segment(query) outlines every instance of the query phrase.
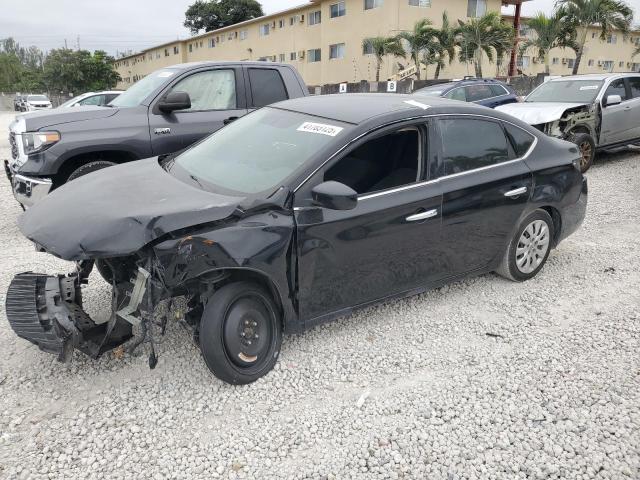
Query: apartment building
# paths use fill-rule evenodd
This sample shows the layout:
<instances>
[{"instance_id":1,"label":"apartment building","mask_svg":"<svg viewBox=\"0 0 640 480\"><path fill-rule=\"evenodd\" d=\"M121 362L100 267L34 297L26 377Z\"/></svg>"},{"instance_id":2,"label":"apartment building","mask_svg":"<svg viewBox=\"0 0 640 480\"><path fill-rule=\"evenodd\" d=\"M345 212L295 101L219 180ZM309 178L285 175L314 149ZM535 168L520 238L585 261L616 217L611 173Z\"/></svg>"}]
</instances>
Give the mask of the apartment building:
<instances>
[{"instance_id":1,"label":"apartment building","mask_svg":"<svg viewBox=\"0 0 640 480\"><path fill-rule=\"evenodd\" d=\"M288 62L296 67L308 85L375 80L376 60L372 53L363 48L363 40L368 37L395 35L401 31L410 30L419 19L429 18L435 26L441 26L442 12L447 11L450 21L465 20L492 11L499 11L502 5L517 4L528 0L311 0L306 4L189 38L166 43L117 60L116 67L123 80L117 87L125 88L156 69L179 63L208 60L258 60ZM625 40L621 35L614 35L617 48L612 49L606 44L601 45L597 36L589 39L588 50L592 52L584 62L585 73L588 61L593 60L592 71L603 71L597 62L613 62L613 71L630 70L633 66L631 55L633 38ZM570 74L569 63L575 56L571 50L552 51L554 74ZM388 78L410 64L410 59L386 57L383 62L380 75L381 79ZM441 78L455 78L474 74L473 66L455 61L441 70ZM518 61L520 70L528 75L544 71L544 66L535 62L532 52L527 52ZM485 60L483 70L487 76L506 74L508 59L499 67ZM422 68L422 78L432 76L436 67ZM523 37L529 34L525 29L520 32ZM513 18L505 18L510 24ZM608 50L611 58L605 56Z\"/></svg>"},{"instance_id":2,"label":"apartment building","mask_svg":"<svg viewBox=\"0 0 640 480\"><path fill-rule=\"evenodd\" d=\"M587 40L579 68L579 74L596 73L640 71L640 54L633 58L633 52L640 44L640 31L634 31L625 36L620 32L614 32L602 40L600 36L600 30L596 27L589 27L587 34ZM575 52L570 49L554 48L549 53L550 75L566 75L572 73L575 60ZM518 57L517 68L525 74L534 75L545 71L545 62L537 58L537 52L535 48L529 48ZM519 33L519 41L524 42L529 38L535 38L535 32L528 28L526 24L526 18L522 18ZM505 17L505 20L511 21L511 17Z\"/></svg>"}]
</instances>

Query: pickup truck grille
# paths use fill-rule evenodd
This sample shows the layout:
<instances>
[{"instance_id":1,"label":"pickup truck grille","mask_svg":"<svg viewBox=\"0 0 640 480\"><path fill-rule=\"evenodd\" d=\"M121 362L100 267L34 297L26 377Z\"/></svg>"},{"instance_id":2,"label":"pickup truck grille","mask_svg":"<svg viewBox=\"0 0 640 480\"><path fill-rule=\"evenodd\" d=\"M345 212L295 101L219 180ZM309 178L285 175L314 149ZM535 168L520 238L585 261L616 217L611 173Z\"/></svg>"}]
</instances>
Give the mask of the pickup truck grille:
<instances>
[{"instance_id":1,"label":"pickup truck grille","mask_svg":"<svg viewBox=\"0 0 640 480\"><path fill-rule=\"evenodd\" d=\"M9 136L9 140L11 151L12 159L15 160L17 159L19 154L16 140L16 136L14 132L10 132Z\"/></svg>"}]
</instances>

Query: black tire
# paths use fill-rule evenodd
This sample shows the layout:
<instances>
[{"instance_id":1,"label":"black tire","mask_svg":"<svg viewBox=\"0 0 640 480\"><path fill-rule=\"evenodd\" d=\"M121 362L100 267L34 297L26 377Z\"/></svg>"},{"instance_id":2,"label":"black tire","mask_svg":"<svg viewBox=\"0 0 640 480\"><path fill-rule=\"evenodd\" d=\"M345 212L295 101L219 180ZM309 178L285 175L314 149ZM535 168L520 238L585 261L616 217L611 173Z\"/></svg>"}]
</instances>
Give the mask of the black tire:
<instances>
[{"instance_id":1,"label":"black tire","mask_svg":"<svg viewBox=\"0 0 640 480\"><path fill-rule=\"evenodd\" d=\"M580 169L581 173L585 173L592 165L595 157L596 149L596 145L594 139L589 134L583 133L571 133L567 139L569 141L577 145L581 156L580 163Z\"/></svg>"},{"instance_id":2,"label":"black tire","mask_svg":"<svg viewBox=\"0 0 640 480\"><path fill-rule=\"evenodd\" d=\"M546 262L552 247L555 233L553 221L551 217L546 211L539 209L528 215L520 224L514 236L510 241L500 265L496 271L500 275L513 281L522 282L534 277L543 267ZM546 251L542 250L543 240L536 240L532 243L526 243L527 238L543 239L540 230L539 235L530 236L530 227L535 224L534 233L537 226L541 226L546 223ZM524 259L526 262L522 265ZM527 261L527 257L531 262Z\"/></svg>"},{"instance_id":3,"label":"black tire","mask_svg":"<svg viewBox=\"0 0 640 480\"><path fill-rule=\"evenodd\" d=\"M109 167L116 165L116 163L108 161L102 160L95 160L97 161L92 161L81 166L72 172L68 177L67 182L72 181L84 175Z\"/></svg>"},{"instance_id":4,"label":"black tire","mask_svg":"<svg viewBox=\"0 0 640 480\"><path fill-rule=\"evenodd\" d=\"M274 366L280 351L282 339L282 329L280 315L269 293L256 284L244 281L231 283L222 287L213 294L205 306L200 322L199 339L201 350L206 364L213 374L225 383L241 385L253 382L268 373Z\"/></svg>"}]
</instances>

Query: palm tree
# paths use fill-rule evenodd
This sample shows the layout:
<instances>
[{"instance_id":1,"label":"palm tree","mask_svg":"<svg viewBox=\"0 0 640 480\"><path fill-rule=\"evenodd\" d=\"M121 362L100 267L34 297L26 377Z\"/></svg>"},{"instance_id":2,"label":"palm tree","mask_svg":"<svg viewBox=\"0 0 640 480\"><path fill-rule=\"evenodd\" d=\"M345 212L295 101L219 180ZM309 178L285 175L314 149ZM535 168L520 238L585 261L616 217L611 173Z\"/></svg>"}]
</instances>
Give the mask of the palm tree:
<instances>
[{"instance_id":1,"label":"palm tree","mask_svg":"<svg viewBox=\"0 0 640 480\"><path fill-rule=\"evenodd\" d=\"M474 63L476 77L482 77L482 62L484 55L493 63L494 56L501 59L513 46L514 34L513 28L506 24L502 23L500 14L496 12L490 12L480 17L471 19L467 22L459 21L459 28L457 38L457 44L460 49L459 60L464 63Z\"/></svg>"},{"instance_id":2,"label":"palm tree","mask_svg":"<svg viewBox=\"0 0 640 480\"><path fill-rule=\"evenodd\" d=\"M405 58L405 51L396 37L383 37L379 36L377 37L364 38L363 43L363 49L371 51L376 59L376 81L378 82L380 78L380 73L381 65L385 56L390 55Z\"/></svg>"},{"instance_id":3,"label":"palm tree","mask_svg":"<svg viewBox=\"0 0 640 480\"><path fill-rule=\"evenodd\" d=\"M429 54L424 50L436 48L433 39L435 38L437 30L431 27L432 23L427 19L422 19L414 24L413 30L399 33L397 38L406 42L408 52L416 67L416 75L418 80L420 80L420 74L421 56Z\"/></svg>"},{"instance_id":4,"label":"palm tree","mask_svg":"<svg viewBox=\"0 0 640 480\"><path fill-rule=\"evenodd\" d=\"M628 32L633 16L633 10L622 0L557 0L557 12L564 20L577 38L575 47L576 55L572 73L577 75L583 53L589 27L596 26L600 29L600 39L604 40L613 29L621 30L624 35Z\"/></svg>"},{"instance_id":5,"label":"palm tree","mask_svg":"<svg viewBox=\"0 0 640 480\"><path fill-rule=\"evenodd\" d=\"M445 10L442 15L442 27L438 30L436 30L436 35L435 35L439 45L439 54L437 60L434 78L438 80L441 69L445 66L444 60L446 56L448 59L448 63L451 64L455 57L456 39L458 32L458 28L452 28L449 21L447 12Z\"/></svg>"},{"instance_id":6,"label":"palm tree","mask_svg":"<svg viewBox=\"0 0 640 480\"><path fill-rule=\"evenodd\" d=\"M545 63L545 73L550 74L549 53L551 49L558 47L574 47L574 32L567 28L567 23L562 15L562 11L558 9L551 17L547 17L544 13L539 12L533 17L526 21L526 25L535 32L535 37L526 40L523 44L524 49L533 48L537 51L536 57Z\"/></svg>"}]
</instances>

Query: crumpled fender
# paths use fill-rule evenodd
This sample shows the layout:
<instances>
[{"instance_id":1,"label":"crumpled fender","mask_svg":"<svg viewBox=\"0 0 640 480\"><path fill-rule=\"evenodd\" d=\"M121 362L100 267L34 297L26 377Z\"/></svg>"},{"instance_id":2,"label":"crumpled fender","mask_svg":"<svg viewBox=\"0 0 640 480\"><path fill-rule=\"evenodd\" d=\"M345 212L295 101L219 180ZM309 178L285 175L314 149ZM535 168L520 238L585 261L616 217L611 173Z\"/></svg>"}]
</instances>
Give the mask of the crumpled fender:
<instances>
[{"instance_id":1,"label":"crumpled fender","mask_svg":"<svg viewBox=\"0 0 640 480\"><path fill-rule=\"evenodd\" d=\"M522 103L513 103L496 107L496 110L509 114L530 125L544 124L558 120L563 117L564 113L567 109L585 106L588 104L574 103L538 102L532 102L530 103L524 102Z\"/></svg>"}]
</instances>

